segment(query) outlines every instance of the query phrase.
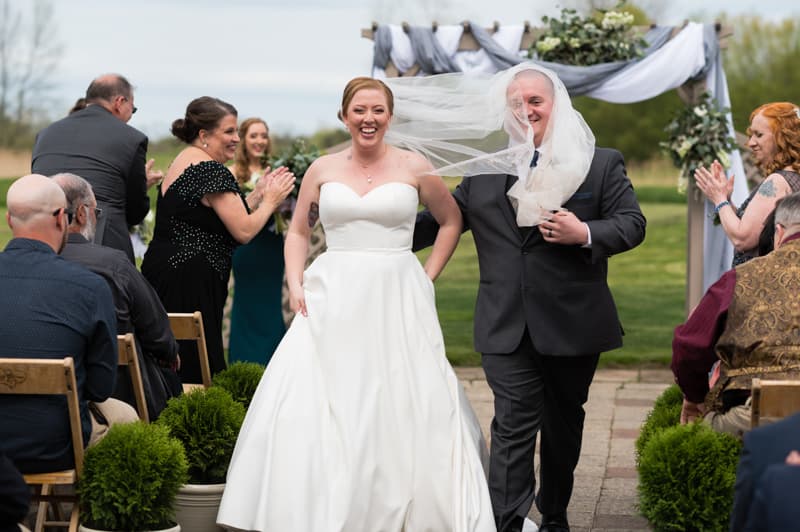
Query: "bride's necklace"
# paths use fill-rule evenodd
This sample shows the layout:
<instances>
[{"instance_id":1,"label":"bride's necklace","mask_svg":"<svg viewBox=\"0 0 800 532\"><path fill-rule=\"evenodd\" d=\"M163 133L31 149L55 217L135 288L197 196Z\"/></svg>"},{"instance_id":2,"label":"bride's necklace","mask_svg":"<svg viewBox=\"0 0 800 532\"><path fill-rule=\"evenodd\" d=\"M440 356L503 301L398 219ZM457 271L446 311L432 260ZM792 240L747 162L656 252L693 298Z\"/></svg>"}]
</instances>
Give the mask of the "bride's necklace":
<instances>
[{"instance_id":1,"label":"bride's necklace","mask_svg":"<svg viewBox=\"0 0 800 532\"><path fill-rule=\"evenodd\" d=\"M384 151L376 160L366 164L362 163L356 158L354 154L351 149L350 157L360 168L362 173L366 179L368 184L372 184L374 178L373 173L369 171L369 167L379 164L383 159L387 153L388 147L387 145L384 145Z\"/></svg>"}]
</instances>

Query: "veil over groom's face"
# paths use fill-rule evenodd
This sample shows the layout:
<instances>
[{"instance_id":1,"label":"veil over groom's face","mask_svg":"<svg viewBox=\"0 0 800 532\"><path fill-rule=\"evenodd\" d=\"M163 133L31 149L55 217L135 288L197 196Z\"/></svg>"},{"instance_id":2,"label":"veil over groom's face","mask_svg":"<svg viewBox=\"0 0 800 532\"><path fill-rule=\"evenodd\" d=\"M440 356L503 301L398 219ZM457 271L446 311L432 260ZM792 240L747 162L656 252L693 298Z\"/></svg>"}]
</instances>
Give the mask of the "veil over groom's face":
<instances>
[{"instance_id":1,"label":"veil over groom's face","mask_svg":"<svg viewBox=\"0 0 800 532\"><path fill-rule=\"evenodd\" d=\"M546 74L533 70L523 70L517 74L509 85L506 94L509 109L518 123L514 125L507 124L506 129L511 136L516 136L520 124L524 127L528 125L532 128L534 145L538 147L542 144L553 108L554 94L552 83Z\"/></svg>"}]
</instances>

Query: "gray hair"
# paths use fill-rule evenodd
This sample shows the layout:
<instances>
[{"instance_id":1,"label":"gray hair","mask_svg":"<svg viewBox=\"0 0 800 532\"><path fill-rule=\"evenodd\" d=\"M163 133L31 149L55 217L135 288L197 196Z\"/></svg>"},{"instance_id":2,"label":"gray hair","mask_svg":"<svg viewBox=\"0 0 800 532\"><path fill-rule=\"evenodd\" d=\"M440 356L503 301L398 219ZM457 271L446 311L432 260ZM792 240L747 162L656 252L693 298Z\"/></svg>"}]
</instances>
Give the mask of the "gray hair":
<instances>
[{"instance_id":1,"label":"gray hair","mask_svg":"<svg viewBox=\"0 0 800 532\"><path fill-rule=\"evenodd\" d=\"M52 176L52 178L63 190L67 200L67 209L75 213L80 206L84 204L92 205L91 204L95 198L90 184L83 178L75 174L69 173L60 173Z\"/></svg>"},{"instance_id":2,"label":"gray hair","mask_svg":"<svg viewBox=\"0 0 800 532\"><path fill-rule=\"evenodd\" d=\"M775 224L780 225L787 229L793 226L800 226L800 192L796 192L788 195L780 199L776 204L775 219Z\"/></svg>"}]
</instances>

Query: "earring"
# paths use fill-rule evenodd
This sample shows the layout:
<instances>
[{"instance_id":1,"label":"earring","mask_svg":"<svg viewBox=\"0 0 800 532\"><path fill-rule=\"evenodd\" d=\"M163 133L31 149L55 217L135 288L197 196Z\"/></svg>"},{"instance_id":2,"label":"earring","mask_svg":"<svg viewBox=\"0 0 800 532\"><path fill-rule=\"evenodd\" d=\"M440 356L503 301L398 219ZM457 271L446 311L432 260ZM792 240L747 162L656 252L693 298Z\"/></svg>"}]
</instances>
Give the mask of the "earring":
<instances>
[{"instance_id":1,"label":"earring","mask_svg":"<svg viewBox=\"0 0 800 532\"><path fill-rule=\"evenodd\" d=\"M204 148L207 148L208 146L208 144L204 142L203 145Z\"/></svg>"}]
</instances>

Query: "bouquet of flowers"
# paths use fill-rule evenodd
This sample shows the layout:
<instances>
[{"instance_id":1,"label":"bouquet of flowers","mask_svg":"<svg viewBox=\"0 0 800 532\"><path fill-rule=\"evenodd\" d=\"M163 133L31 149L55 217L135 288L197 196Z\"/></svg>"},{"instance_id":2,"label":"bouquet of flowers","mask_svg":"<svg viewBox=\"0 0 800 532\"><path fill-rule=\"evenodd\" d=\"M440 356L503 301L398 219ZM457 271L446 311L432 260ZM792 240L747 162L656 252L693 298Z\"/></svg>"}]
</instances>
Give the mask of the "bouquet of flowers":
<instances>
[{"instance_id":1,"label":"bouquet of flowers","mask_svg":"<svg viewBox=\"0 0 800 532\"><path fill-rule=\"evenodd\" d=\"M564 8L561 12L560 18L543 17L542 21L549 26L529 50L529 57L545 61L580 66L588 66L601 63L630 60L642 56L648 42L630 30L635 17L630 13L618 11L599 11L603 18L580 17L574 9ZM622 7L622 2L617 7Z\"/></svg>"},{"instance_id":2,"label":"bouquet of flowers","mask_svg":"<svg viewBox=\"0 0 800 532\"><path fill-rule=\"evenodd\" d=\"M673 119L665 128L669 139L660 143L663 151L669 155L674 165L681 170L677 187L680 192L685 192L689 180L699 166L709 167L716 158L727 169L730 164L728 153L737 146L729 133L727 115L729 109L725 108L720 109L715 101L706 92L701 98L701 103L694 106L686 106L679 110Z\"/></svg>"},{"instance_id":3,"label":"bouquet of flowers","mask_svg":"<svg viewBox=\"0 0 800 532\"><path fill-rule=\"evenodd\" d=\"M321 155L320 151L313 145L307 145L305 139L299 138L294 141L289 148L276 155L269 158L267 162L271 168L287 167L295 176L295 188L276 210L274 214L276 231L285 234L296 204L297 195L305 173L313 161Z\"/></svg>"}]
</instances>

